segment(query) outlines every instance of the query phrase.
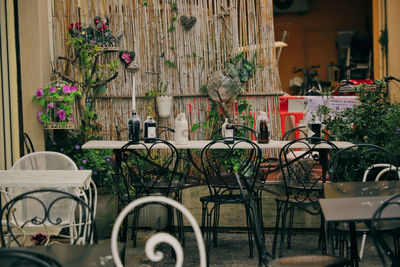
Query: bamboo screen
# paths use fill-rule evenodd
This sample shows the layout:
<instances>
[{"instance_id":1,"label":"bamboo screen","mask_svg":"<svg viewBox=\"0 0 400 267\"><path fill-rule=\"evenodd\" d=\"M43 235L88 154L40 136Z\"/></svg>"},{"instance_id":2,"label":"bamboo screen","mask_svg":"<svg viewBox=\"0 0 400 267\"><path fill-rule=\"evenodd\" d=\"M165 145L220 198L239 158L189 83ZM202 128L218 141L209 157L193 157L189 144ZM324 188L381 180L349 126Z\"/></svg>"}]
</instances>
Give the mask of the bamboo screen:
<instances>
[{"instance_id":1,"label":"bamboo screen","mask_svg":"<svg viewBox=\"0 0 400 267\"><path fill-rule=\"evenodd\" d=\"M275 56L272 0L147 0L96 0L78 0L58 1L54 0L53 5L53 22L54 58L68 54L68 48L66 44L66 34L70 23L81 22L86 25L92 23L94 16L108 17L113 34L123 34L119 50L134 51L136 55L134 61L140 68L135 72L128 72L120 61L119 76L108 85L106 96L96 98L95 105L99 122L102 126L101 134L106 139L127 139L127 121L130 114L133 83L136 89L136 107L142 122L147 118L149 102L144 96L150 89L158 87L160 82L167 85L167 93L174 96L173 115L166 119L158 118L158 124L173 127L173 120L179 112L185 112L189 125L206 120L210 107L209 99L200 89L214 72L224 67L227 61L243 50L247 59L255 59L256 68L254 76L245 84L243 95L252 106L251 115L255 117L258 111L268 111L272 128L272 139L280 139L279 96L281 89ZM184 29L180 21L182 16L197 18L194 26L188 30ZM236 111L237 103L233 103L227 106L229 111L240 124ZM191 139L202 138L199 134L191 133ZM108 56L118 58L118 52ZM116 133L117 127L120 132L120 137Z\"/></svg>"}]
</instances>

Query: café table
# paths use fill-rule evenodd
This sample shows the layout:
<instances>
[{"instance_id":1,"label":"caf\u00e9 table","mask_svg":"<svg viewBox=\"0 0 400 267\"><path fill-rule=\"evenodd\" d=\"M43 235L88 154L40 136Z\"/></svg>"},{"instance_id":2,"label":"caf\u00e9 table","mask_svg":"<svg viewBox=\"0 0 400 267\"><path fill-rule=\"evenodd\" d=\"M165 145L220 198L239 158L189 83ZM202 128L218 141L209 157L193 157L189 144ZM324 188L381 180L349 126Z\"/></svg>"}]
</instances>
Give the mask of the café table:
<instances>
[{"instance_id":1,"label":"caf\u00e9 table","mask_svg":"<svg viewBox=\"0 0 400 267\"><path fill-rule=\"evenodd\" d=\"M81 149L111 149L113 152L113 165L115 172L115 184L118 185L119 184L121 161L122 152L122 148L128 141L97 140L91 140L83 145ZM185 150L189 152L192 150L200 150L206 146L211 140L195 140L193 141L189 141L185 144L177 144L173 141L168 141L172 144L179 150ZM280 141L270 140L270 143L262 143L254 142L262 149L268 150L275 149L280 149L291 141ZM323 153L321 160L323 165L327 165L327 153L324 149L331 148L324 144L319 144L317 148L320 148ZM353 144L349 142L339 141L332 141L339 149L343 149L352 146ZM149 143L142 143L142 140L140 145L131 144L127 149L144 149L143 144L150 146L153 144ZM118 191L117 191L116 196L116 205L115 216L117 216L120 210L118 197L119 197ZM201 168L197 166L191 157L191 153L186 153L189 158L189 160L197 170L201 172ZM298 149L307 148L306 144L300 143L292 147ZM156 146L162 149L162 144ZM244 148L246 147L240 146L237 148ZM116 190L120 189L117 185ZM214 147L218 149L218 146ZM225 146L221 146L222 149Z\"/></svg>"},{"instance_id":2,"label":"caf\u00e9 table","mask_svg":"<svg viewBox=\"0 0 400 267\"><path fill-rule=\"evenodd\" d=\"M374 212L387 197L393 194L400 192L400 181L394 181L364 182L352 182L326 183L324 186L324 194L325 198L319 200L320 206L326 222L329 223L337 223L342 222L349 224L350 238L350 262L351 266L359 266L359 260L357 244L356 227L356 222L367 222L371 219ZM381 217L382 219L393 219L400 218L400 207L398 206L385 210Z\"/></svg>"}]
</instances>

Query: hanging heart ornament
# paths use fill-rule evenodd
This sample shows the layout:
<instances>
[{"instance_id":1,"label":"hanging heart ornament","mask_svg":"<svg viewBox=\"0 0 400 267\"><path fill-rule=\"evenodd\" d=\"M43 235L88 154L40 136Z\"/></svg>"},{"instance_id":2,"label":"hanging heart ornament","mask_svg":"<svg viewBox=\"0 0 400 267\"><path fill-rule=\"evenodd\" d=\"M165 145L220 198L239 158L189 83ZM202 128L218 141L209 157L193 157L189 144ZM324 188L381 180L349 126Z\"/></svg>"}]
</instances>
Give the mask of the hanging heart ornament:
<instances>
[{"instance_id":1,"label":"hanging heart ornament","mask_svg":"<svg viewBox=\"0 0 400 267\"><path fill-rule=\"evenodd\" d=\"M180 19L180 22L182 26L183 26L186 31L192 28L195 24L197 20L196 17L190 16L192 17L190 17L183 15L182 15Z\"/></svg>"},{"instance_id":2,"label":"hanging heart ornament","mask_svg":"<svg viewBox=\"0 0 400 267\"><path fill-rule=\"evenodd\" d=\"M119 55L120 59L125 65L126 67L130 64L131 64L135 57L135 53L134 52L126 51L120 51Z\"/></svg>"}]
</instances>

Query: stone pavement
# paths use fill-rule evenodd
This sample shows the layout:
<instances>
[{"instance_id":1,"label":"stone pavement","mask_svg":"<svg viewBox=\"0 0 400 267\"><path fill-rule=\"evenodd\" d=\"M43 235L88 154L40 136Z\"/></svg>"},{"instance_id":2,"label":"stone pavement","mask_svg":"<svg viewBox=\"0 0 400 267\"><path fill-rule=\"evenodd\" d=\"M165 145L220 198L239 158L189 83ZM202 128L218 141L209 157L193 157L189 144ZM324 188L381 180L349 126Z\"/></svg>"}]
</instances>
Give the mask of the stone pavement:
<instances>
[{"instance_id":1,"label":"stone pavement","mask_svg":"<svg viewBox=\"0 0 400 267\"><path fill-rule=\"evenodd\" d=\"M233 266L237 267L246 266L258 266L258 261L256 249L254 245L255 253L254 258L250 259L247 237L247 233L240 231L231 231L218 234L219 245L215 249L212 244L210 259L210 266ZM132 249L132 243L127 243L126 262L125 266L129 267L138 266L146 267L153 266L174 266L175 262L171 254L170 248L166 245L160 245L160 250L164 252L165 258L161 263L152 263L146 257L144 251L145 240L155 232L154 231L140 231L138 238L138 246ZM312 254L320 254L318 247L318 233L309 231L294 231L292 238L292 249L285 249L285 256ZM184 262L183 266L199 266L198 248L193 233L185 232L186 242L184 249ZM367 237L367 241L363 259L360 263L360 267L375 266L382 266L376 251L371 237ZM266 233L266 240L267 248L270 252L273 237L272 233ZM101 240L101 242L106 242L109 240Z\"/></svg>"}]
</instances>

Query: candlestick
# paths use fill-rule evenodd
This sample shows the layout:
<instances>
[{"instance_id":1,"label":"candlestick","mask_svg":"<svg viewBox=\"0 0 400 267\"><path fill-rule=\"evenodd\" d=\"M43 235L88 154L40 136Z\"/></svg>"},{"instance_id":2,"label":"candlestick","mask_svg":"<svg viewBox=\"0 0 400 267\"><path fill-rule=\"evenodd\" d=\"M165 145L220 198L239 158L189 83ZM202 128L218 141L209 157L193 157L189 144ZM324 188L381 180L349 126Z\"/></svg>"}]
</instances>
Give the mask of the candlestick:
<instances>
[{"instance_id":1,"label":"candlestick","mask_svg":"<svg viewBox=\"0 0 400 267\"><path fill-rule=\"evenodd\" d=\"M135 77L132 77L132 111L136 111L136 107L135 94L136 96L135 89Z\"/></svg>"}]
</instances>

